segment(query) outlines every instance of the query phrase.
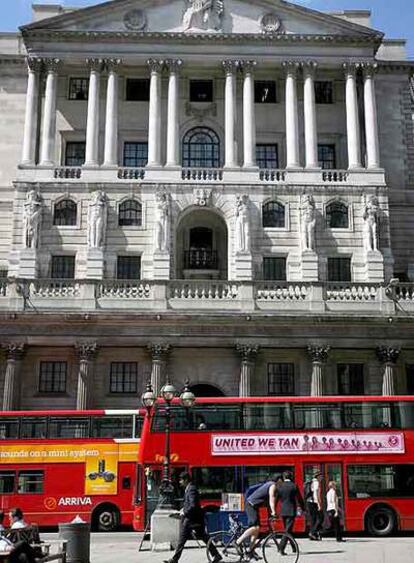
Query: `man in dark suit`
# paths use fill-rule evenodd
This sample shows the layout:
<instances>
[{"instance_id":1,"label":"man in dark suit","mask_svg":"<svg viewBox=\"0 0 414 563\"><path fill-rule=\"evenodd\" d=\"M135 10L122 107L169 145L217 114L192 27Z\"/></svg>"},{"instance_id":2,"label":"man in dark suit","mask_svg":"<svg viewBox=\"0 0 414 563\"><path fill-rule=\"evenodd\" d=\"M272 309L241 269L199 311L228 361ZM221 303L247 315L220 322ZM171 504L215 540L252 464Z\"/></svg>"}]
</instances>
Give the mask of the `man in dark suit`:
<instances>
[{"instance_id":1,"label":"man in dark suit","mask_svg":"<svg viewBox=\"0 0 414 563\"><path fill-rule=\"evenodd\" d=\"M173 557L169 560L165 560L164 563L177 563L181 557L186 541L192 538L192 532L195 531L197 537L207 544L209 537L205 529L204 515L199 500L199 493L195 485L191 481L191 476L187 473L181 473L179 482L181 486L185 488L183 507L181 513L180 531L178 543ZM213 558L213 563L218 563L223 560L214 545L212 545L210 551Z\"/></svg>"},{"instance_id":2,"label":"man in dark suit","mask_svg":"<svg viewBox=\"0 0 414 563\"><path fill-rule=\"evenodd\" d=\"M291 534L292 532L299 504L302 511L304 511L305 507L303 499L298 487L293 481L293 474L289 471L285 471L283 474L283 483L276 489L276 506L279 501L280 503L280 515L283 520L285 531L285 533ZM279 551L283 554L288 540L284 537L281 541L279 547Z\"/></svg>"}]
</instances>

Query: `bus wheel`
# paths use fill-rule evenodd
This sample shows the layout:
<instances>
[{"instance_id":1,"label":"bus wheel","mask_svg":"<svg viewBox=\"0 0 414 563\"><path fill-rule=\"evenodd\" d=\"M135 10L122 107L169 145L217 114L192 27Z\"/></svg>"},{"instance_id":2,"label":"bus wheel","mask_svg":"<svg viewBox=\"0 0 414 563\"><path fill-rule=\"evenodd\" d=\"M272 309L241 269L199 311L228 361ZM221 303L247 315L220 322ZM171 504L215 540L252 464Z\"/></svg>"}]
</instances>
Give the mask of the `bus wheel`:
<instances>
[{"instance_id":1,"label":"bus wheel","mask_svg":"<svg viewBox=\"0 0 414 563\"><path fill-rule=\"evenodd\" d=\"M118 508L111 504L99 506L94 512L92 516L92 525L95 530L101 532L108 532L115 531L119 527L120 523L120 514Z\"/></svg>"},{"instance_id":2,"label":"bus wheel","mask_svg":"<svg viewBox=\"0 0 414 563\"><path fill-rule=\"evenodd\" d=\"M366 515L366 528L369 533L374 536L381 537L389 536L395 531L397 524L397 519L396 514L393 509L386 505L378 505L371 508Z\"/></svg>"}]
</instances>

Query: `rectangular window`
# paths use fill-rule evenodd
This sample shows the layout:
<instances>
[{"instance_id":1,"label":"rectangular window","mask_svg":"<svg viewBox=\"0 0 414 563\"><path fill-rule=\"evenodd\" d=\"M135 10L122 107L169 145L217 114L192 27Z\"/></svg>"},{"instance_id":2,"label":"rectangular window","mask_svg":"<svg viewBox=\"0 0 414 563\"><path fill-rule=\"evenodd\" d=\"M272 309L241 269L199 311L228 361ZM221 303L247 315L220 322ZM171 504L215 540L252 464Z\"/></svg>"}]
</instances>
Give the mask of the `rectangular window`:
<instances>
[{"instance_id":1,"label":"rectangular window","mask_svg":"<svg viewBox=\"0 0 414 563\"><path fill-rule=\"evenodd\" d=\"M404 464L399 465L349 465L347 469L349 496L351 498L408 497L414 497L414 465Z\"/></svg>"},{"instance_id":2,"label":"rectangular window","mask_svg":"<svg viewBox=\"0 0 414 563\"><path fill-rule=\"evenodd\" d=\"M117 280L139 280L140 278L141 256L118 256L117 261Z\"/></svg>"},{"instance_id":3,"label":"rectangular window","mask_svg":"<svg viewBox=\"0 0 414 563\"><path fill-rule=\"evenodd\" d=\"M133 416L105 416L103 417L94 417L92 420L92 436L99 438L108 438L129 439L133 438Z\"/></svg>"},{"instance_id":4,"label":"rectangular window","mask_svg":"<svg viewBox=\"0 0 414 563\"><path fill-rule=\"evenodd\" d=\"M90 419L85 417L75 417L71 418L67 417L51 417L49 423L49 438L87 438L90 434Z\"/></svg>"},{"instance_id":5,"label":"rectangular window","mask_svg":"<svg viewBox=\"0 0 414 563\"><path fill-rule=\"evenodd\" d=\"M89 78L70 78L69 87L69 99L74 100L83 101L88 99L89 82Z\"/></svg>"},{"instance_id":6,"label":"rectangular window","mask_svg":"<svg viewBox=\"0 0 414 563\"><path fill-rule=\"evenodd\" d=\"M278 148L277 144L256 144L256 158L257 166L262 169L275 169L279 168L278 153Z\"/></svg>"},{"instance_id":7,"label":"rectangular window","mask_svg":"<svg viewBox=\"0 0 414 563\"><path fill-rule=\"evenodd\" d=\"M286 281L287 278L286 273L286 257L263 257L263 280Z\"/></svg>"},{"instance_id":8,"label":"rectangular window","mask_svg":"<svg viewBox=\"0 0 414 563\"><path fill-rule=\"evenodd\" d=\"M330 81L315 81L315 100L317 104L333 104L333 83Z\"/></svg>"},{"instance_id":9,"label":"rectangular window","mask_svg":"<svg viewBox=\"0 0 414 563\"><path fill-rule=\"evenodd\" d=\"M407 394L410 395L414 395L414 364L408 364L410 365L406 365L406 370L407 390Z\"/></svg>"},{"instance_id":10,"label":"rectangular window","mask_svg":"<svg viewBox=\"0 0 414 563\"><path fill-rule=\"evenodd\" d=\"M318 144L318 159L320 167L325 170L336 169L336 152L334 144Z\"/></svg>"},{"instance_id":11,"label":"rectangular window","mask_svg":"<svg viewBox=\"0 0 414 563\"><path fill-rule=\"evenodd\" d=\"M190 102L213 102L213 80L190 80Z\"/></svg>"},{"instance_id":12,"label":"rectangular window","mask_svg":"<svg viewBox=\"0 0 414 563\"><path fill-rule=\"evenodd\" d=\"M44 485L44 471L40 470L25 470L19 472L18 477L18 494L39 494L43 493Z\"/></svg>"},{"instance_id":13,"label":"rectangular window","mask_svg":"<svg viewBox=\"0 0 414 563\"><path fill-rule=\"evenodd\" d=\"M19 419L15 418L11 418L7 417L7 418L2 417L0 420L0 439L19 439Z\"/></svg>"},{"instance_id":14,"label":"rectangular window","mask_svg":"<svg viewBox=\"0 0 414 563\"><path fill-rule=\"evenodd\" d=\"M125 142L124 144L123 165L126 167L138 168L145 167L148 161L148 142Z\"/></svg>"},{"instance_id":15,"label":"rectangular window","mask_svg":"<svg viewBox=\"0 0 414 563\"><path fill-rule=\"evenodd\" d=\"M192 475L193 481L199 490L201 497L210 500L221 500L222 493L236 493L241 492L237 477L240 472L236 471L236 467L192 467Z\"/></svg>"},{"instance_id":16,"label":"rectangular window","mask_svg":"<svg viewBox=\"0 0 414 563\"><path fill-rule=\"evenodd\" d=\"M255 103L262 104L269 104L277 102L276 93L276 81L254 81L254 89Z\"/></svg>"},{"instance_id":17,"label":"rectangular window","mask_svg":"<svg viewBox=\"0 0 414 563\"><path fill-rule=\"evenodd\" d=\"M295 394L294 383L294 364L290 363L268 363L267 367L268 375L268 396L292 396Z\"/></svg>"},{"instance_id":18,"label":"rectangular window","mask_svg":"<svg viewBox=\"0 0 414 563\"><path fill-rule=\"evenodd\" d=\"M60 255L58 256L52 256L51 269L51 279L74 279L75 275L75 256L71 255Z\"/></svg>"},{"instance_id":19,"label":"rectangular window","mask_svg":"<svg viewBox=\"0 0 414 563\"><path fill-rule=\"evenodd\" d=\"M14 492L15 472L13 471L0 471L0 493L1 495L6 494L10 494Z\"/></svg>"},{"instance_id":20,"label":"rectangular window","mask_svg":"<svg viewBox=\"0 0 414 563\"><path fill-rule=\"evenodd\" d=\"M40 363L39 388L39 393L66 393L67 369L67 362L61 361L48 361Z\"/></svg>"},{"instance_id":21,"label":"rectangular window","mask_svg":"<svg viewBox=\"0 0 414 563\"><path fill-rule=\"evenodd\" d=\"M364 364L338 364L337 367L338 389L338 394L343 395L365 395L364 382Z\"/></svg>"},{"instance_id":22,"label":"rectangular window","mask_svg":"<svg viewBox=\"0 0 414 563\"><path fill-rule=\"evenodd\" d=\"M150 87L150 83L149 79L134 79L130 78L126 80L126 101L134 101L147 102L149 101Z\"/></svg>"},{"instance_id":23,"label":"rectangular window","mask_svg":"<svg viewBox=\"0 0 414 563\"><path fill-rule=\"evenodd\" d=\"M110 370L110 393L137 393L137 386L138 364L135 362L112 362Z\"/></svg>"},{"instance_id":24,"label":"rectangular window","mask_svg":"<svg viewBox=\"0 0 414 563\"><path fill-rule=\"evenodd\" d=\"M47 421L46 417L25 417L21 419L20 436L21 439L43 439L47 437Z\"/></svg>"},{"instance_id":25,"label":"rectangular window","mask_svg":"<svg viewBox=\"0 0 414 563\"><path fill-rule=\"evenodd\" d=\"M351 258L347 257L329 257L328 260L328 281L333 282L347 282L351 281Z\"/></svg>"},{"instance_id":26,"label":"rectangular window","mask_svg":"<svg viewBox=\"0 0 414 563\"><path fill-rule=\"evenodd\" d=\"M8 274L8 270L4 268L1 268L0 271L0 279L7 279Z\"/></svg>"},{"instance_id":27,"label":"rectangular window","mask_svg":"<svg viewBox=\"0 0 414 563\"><path fill-rule=\"evenodd\" d=\"M248 466L244 467L243 476L243 492L245 492L249 487L258 483L267 481L269 475L281 474L285 471L290 471L294 477L294 466L274 466Z\"/></svg>"},{"instance_id":28,"label":"rectangular window","mask_svg":"<svg viewBox=\"0 0 414 563\"><path fill-rule=\"evenodd\" d=\"M66 142L65 162L65 166L82 166L85 162L85 156L86 142Z\"/></svg>"}]
</instances>

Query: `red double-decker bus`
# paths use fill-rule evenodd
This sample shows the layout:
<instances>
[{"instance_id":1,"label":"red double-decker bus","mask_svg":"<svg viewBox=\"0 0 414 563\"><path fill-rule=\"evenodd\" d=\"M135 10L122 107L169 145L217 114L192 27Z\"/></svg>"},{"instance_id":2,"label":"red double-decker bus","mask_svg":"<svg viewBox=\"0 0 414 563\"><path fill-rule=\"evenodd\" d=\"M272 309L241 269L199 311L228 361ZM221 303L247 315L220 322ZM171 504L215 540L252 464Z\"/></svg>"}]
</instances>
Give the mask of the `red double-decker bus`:
<instances>
[{"instance_id":1,"label":"red double-decker bus","mask_svg":"<svg viewBox=\"0 0 414 563\"><path fill-rule=\"evenodd\" d=\"M78 514L85 521L91 522L94 529L105 531L114 530L121 526L131 526L133 518L134 496L136 489L136 471L139 442L143 417L143 412L138 410L102 410L98 411L21 411L0 413L0 508L5 512L16 506L21 508L29 521L44 527L70 521Z\"/></svg>"},{"instance_id":2,"label":"red double-decker bus","mask_svg":"<svg viewBox=\"0 0 414 563\"><path fill-rule=\"evenodd\" d=\"M198 399L194 408L186 410L178 404L173 403L171 445L172 473L173 482L181 470L189 470L201 493L203 505L212 508L220 506L222 493L244 493L249 486L266 479L269 474L280 473L286 469L291 470L301 490L317 470L323 472L325 488L329 480L335 480L339 486L345 529L352 532L365 531L378 536L386 536L398 530L414 530L414 398L402 396L390 398L378 397L326 397L316 398L236 398ZM134 524L135 529L142 529L156 503L161 477L164 447L164 404L158 403L150 416L145 419L139 456L138 490ZM305 518L298 518L297 531L305 531Z\"/></svg>"}]
</instances>

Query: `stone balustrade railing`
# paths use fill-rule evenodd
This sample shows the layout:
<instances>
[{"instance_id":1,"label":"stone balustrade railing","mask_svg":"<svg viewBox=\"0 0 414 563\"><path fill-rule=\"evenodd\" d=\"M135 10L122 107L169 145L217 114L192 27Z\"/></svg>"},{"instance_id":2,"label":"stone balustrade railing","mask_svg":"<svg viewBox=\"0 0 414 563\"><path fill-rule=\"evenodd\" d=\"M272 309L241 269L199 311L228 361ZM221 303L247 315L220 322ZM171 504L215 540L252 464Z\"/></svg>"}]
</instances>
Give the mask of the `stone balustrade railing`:
<instances>
[{"instance_id":1,"label":"stone balustrade railing","mask_svg":"<svg viewBox=\"0 0 414 563\"><path fill-rule=\"evenodd\" d=\"M276 169L263 169L259 170L259 177L260 181L267 182L284 182L286 178L286 173L284 170Z\"/></svg>"},{"instance_id":2,"label":"stone balustrade railing","mask_svg":"<svg viewBox=\"0 0 414 563\"><path fill-rule=\"evenodd\" d=\"M95 297L105 299L150 299L152 296L152 290L150 282L142 282L134 280L120 280L118 281L106 281L100 282L97 288L97 293Z\"/></svg>"},{"instance_id":3,"label":"stone balustrade railing","mask_svg":"<svg viewBox=\"0 0 414 563\"><path fill-rule=\"evenodd\" d=\"M322 173L322 178L323 182L340 183L347 182L349 177L349 172L345 170L323 170Z\"/></svg>"},{"instance_id":4,"label":"stone balustrade railing","mask_svg":"<svg viewBox=\"0 0 414 563\"><path fill-rule=\"evenodd\" d=\"M380 286L379 284L368 284L338 283L332 283L328 282L326 285L326 299L329 301L375 301L378 297Z\"/></svg>"},{"instance_id":5,"label":"stone balustrade railing","mask_svg":"<svg viewBox=\"0 0 414 563\"><path fill-rule=\"evenodd\" d=\"M223 170L218 168L183 168L181 174L182 180L193 181L221 181L223 178Z\"/></svg>"},{"instance_id":6,"label":"stone balustrade railing","mask_svg":"<svg viewBox=\"0 0 414 563\"><path fill-rule=\"evenodd\" d=\"M124 167L118 169L117 178L123 180L143 180L145 177L145 168L138 168Z\"/></svg>"},{"instance_id":7,"label":"stone balustrade railing","mask_svg":"<svg viewBox=\"0 0 414 563\"><path fill-rule=\"evenodd\" d=\"M82 168L80 167L74 167L65 166L61 167L58 167L54 169L54 178L57 179L80 179L82 175Z\"/></svg>"}]
</instances>

